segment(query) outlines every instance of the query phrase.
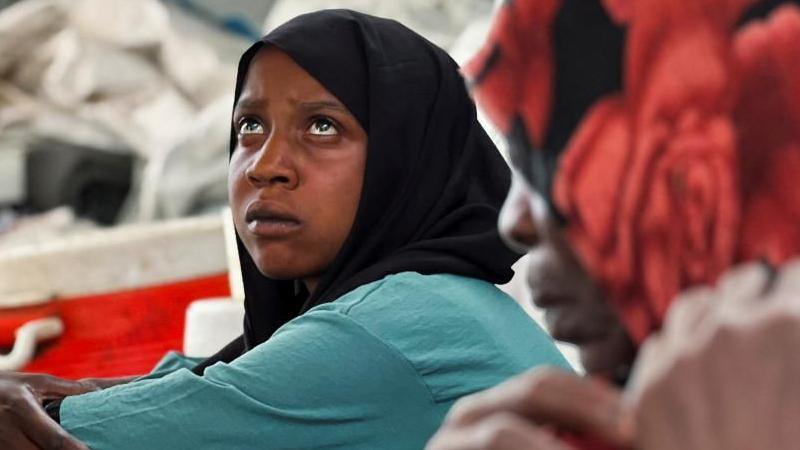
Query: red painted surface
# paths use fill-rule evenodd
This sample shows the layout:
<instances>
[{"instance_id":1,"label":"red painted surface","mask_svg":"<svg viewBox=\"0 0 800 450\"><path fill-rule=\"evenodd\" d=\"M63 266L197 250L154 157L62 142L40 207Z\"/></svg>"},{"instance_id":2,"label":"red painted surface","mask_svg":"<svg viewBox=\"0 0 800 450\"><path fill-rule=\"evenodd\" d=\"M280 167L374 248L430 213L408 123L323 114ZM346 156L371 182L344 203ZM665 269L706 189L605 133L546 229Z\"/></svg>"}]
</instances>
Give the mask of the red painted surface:
<instances>
[{"instance_id":1,"label":"red painted surface","mask_svg":"<svg viewBox=\"0 0 800 450\"><path fill-rule=\"evenodd\" d=\"M15 338L15 331L27 322L49 316L58 315L58 305L55 303L48 303L48 304L22 308L8 309L0 309L0 348L10 347L14 344Z\"/></svg>"},{"instance_id":2,"label":"red painted surface","mask_svg":"<svg viewBox=\"0 0 800 450\"><path fill-rule=\"evenodd\" d=\"M126 291L77 298L61 299L53 305L43 308L0 311L0 345L6 345L2 340L8 337L10 327L26 318L41 317L43 313L54 313L61 317L65 326L64 334L52 342L41 345L36 357L23 371L30 372L43 372L67 378L106 377L144 374L150 371L156 362L168 351L182 349L186 306L193 301L202 298L230 295L227 274L220 274L175 283Z\"/></svg>"}]
</instances>

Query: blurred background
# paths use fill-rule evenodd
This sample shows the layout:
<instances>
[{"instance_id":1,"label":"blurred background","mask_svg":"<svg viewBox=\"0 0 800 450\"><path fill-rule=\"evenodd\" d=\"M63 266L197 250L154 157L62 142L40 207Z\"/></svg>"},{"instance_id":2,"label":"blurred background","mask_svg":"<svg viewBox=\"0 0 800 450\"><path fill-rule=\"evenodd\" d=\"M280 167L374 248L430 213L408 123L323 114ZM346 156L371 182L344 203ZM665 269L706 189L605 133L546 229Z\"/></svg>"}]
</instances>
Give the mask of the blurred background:
<instances>
[{"instance_id":1,"label":"blurred background","mask_svg":"<svg viewBox=\"0 0 800 450\"><path fill-rule=\"evenodd\" d=\"M450 52L461 63L476 51L489 29L493 0L225 0L0 0L0 369L43 371L69 377L126 375L146 372L166 350L182 350L199 357L208 355L237 334L241 326L241 297L230 220L226 219L228 138L237 59L250 43L295 15L319 9L345 7L398 20ZM523 283L517 279L504 288L525 305ZM489 132L502 151L503 144L496 131Z\"/></svg>"}]
</instances>

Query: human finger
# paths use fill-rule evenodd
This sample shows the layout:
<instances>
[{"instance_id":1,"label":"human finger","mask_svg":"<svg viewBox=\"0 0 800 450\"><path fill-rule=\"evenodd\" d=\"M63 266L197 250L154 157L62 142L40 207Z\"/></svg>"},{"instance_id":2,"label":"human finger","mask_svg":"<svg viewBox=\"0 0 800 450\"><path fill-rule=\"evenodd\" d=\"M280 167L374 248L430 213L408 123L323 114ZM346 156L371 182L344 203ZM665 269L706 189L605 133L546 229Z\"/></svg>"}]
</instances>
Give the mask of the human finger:
<instances>
[{"instance_id":1,"label":"human finger","mask_svg":"<svg viewBox=\"0 0 800 450\"><path fill-rule=\"evenodd\" d=\"M20 383L14 384L7 383L4 389L4 402L11 414L5 421L7 427L17 426L27 438L41 450L88 450L88 447L70 435L47 415L29 386Z\"/></svg>"},{"instance_id":2,"label":"human finger","mask_svg":"<svg viewBox=\"0 0 800 450\"><path fill-rule=\"evenodd\" d=\"M426 450L575 450L572 446L560 440L550 432L537 426L526 419L509 412L502 412L487 416L474 423L460 427L454 426L446 426L436 434L426 446Z\"/></svg>"},{"instance_id":3,"label":"human finger","mask_svg":"<svg viewBox=\"0 0 800 450\"><path fill-rule=\"evenodd\" d=\"M98 390L101 388L94 384L88 382L68 380L44 374L25 374L18 373L9 375L10 378L16 380L29 386L40 401L45 400L62 398L67 396L78 395Z\"/></svg>"},{"instance_id":4,"label":"human finger","mask_svg":"<svg viewBox=\"0 0 800 450\"><path fill-rule=\"evenodd\" d=\"M489 415L505 412L516 414L538 423L550 424L573 431L598 435L610 442L621 445L627 445L632 434L628 417L623 408L619 393L612 387L596 380L587 379L559 369L547 368L526 373L502 385L473 397L456 406L447 419L458 424L471 423Z\"/></svg>"},{"instance_id":5,"label":"human finger","mask_svg":"<svg viewBox=\"0 0 800 450\"><path fill-rule=\"evenodd\" d=\"M79 382L84 384L97 390L105 389L119 385L124 384L130 383L138 378L137 376L132 376L130 377L106 378L88 378L79 380Z\"/></svg>"}]
</instances>

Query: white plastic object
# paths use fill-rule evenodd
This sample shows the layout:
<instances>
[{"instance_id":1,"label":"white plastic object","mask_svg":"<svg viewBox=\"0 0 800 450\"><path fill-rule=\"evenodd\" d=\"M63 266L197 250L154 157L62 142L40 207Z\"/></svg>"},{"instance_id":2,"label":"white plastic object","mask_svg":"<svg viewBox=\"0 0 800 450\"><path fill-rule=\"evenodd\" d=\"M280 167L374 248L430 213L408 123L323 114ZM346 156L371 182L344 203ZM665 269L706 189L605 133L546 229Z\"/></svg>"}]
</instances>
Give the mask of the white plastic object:
<instances>
[{"instance_id":1,"label":"white plastic object","mask_svg":"<svg viewBox=\"0 0 800 450\"><path fill-rule=\"evenodd\" d=\"M242 304L244 303L245 294L237 243L236 237L236 233L233 222L232 210L227 206L222 212L222 217L223 231L225 238L225 246L228 269L229 281L229 285L232 299L236 302Z\"/></svg>"},{"instance_id":2,"label":"white plastic object","mask_svg":"<svg viewBox=\"0 0 800 450\"><path fill-rule=\"evenodd\" d=\"M207 357L213 355L234 339L243 333L244 304L237 302L228 297L215 298L193 301L188 307L186 313L186 321L184 337L184 354L189 357Z\"/></svg>"},{"instance_id":3,"label":"white plastic object","mask_svg":"<svg viewBox=\"0 0 800 450\"><path fill-rule=\"evenodd\" d=\"M25 176L24 163L25 157L24 150L19 143L3 141L0 140L0 204L14 204L23 200L25 196Z\"/></svg>"},{"instance_id":4,"label":"white plastic object","mask_svg":"<svg viewBox=\"0 0 800 450\"><path fill-rule=\"evenodd\" d=\"M64 325L60 318L54 317L47 317L49 318L38 319L28 322L16 330L15 335L15 343L10 353L6 355L0 355L0 371L18 371L31 361L35 353L36 346L39 342L60 336L64 330Z\"/></svg>"}]
</instances>

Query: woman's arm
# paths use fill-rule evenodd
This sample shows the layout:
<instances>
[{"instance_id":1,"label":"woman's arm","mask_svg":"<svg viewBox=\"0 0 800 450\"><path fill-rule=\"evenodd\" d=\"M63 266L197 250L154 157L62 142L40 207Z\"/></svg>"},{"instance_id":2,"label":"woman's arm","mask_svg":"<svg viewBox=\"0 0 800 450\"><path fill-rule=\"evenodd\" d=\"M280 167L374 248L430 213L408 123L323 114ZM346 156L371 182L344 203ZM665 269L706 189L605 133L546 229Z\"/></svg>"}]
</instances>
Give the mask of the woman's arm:
<instances>
[{"instance_id":1,"label":"woman's arm","mask_svg":"<svg viewBox=\"0 0 800 450\"><path fill-rule=\"evenodd\" d=\"M229 364L219 363L207 368L203 377L183 368L156 379L144 379L131 384L66 399L61 407L61 422L65 429L95 450L157 448L183 449L286 448L398 449L421 448L440 420L446 405L437 410L427 388L407 361L380 340L346 316L334 311L315 311L295 320L267 342Z\"/></svg>"}]
</instances>

